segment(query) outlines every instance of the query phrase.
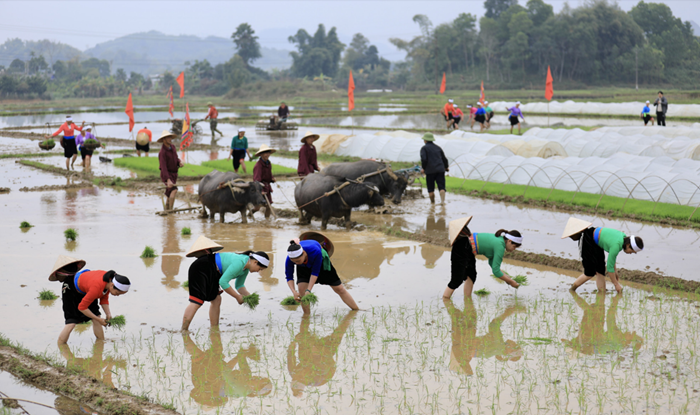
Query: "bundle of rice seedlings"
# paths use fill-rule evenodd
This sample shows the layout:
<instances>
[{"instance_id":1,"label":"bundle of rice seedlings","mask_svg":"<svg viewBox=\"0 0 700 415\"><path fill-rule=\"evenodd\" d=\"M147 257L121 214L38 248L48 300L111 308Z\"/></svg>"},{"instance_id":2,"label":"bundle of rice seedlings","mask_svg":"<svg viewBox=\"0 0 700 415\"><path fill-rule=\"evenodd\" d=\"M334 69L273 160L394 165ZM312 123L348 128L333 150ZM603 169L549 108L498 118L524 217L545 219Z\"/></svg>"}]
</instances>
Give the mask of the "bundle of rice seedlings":
<instances>
[{"instance_id":1,"label":"bundle of rice seedlings","mask_svg":"<svg viewBox=\"0 0 700 415\"><path fill-rule=\"evenodd\" d=\"M39 292L39 297L37 297L41 300L54 300L58 298L58 297L53 291L44 289Z\"/></svg>"},{"instance_id":2,"label":"bundle of rice seedlings","mask_svg":"<svg viewBox=\"0 0 700 415\"><path fill-rule=\"evenodd\" d=\"M26 221L22 221L20 225L20 228L29 228L34 226L30 224L30 223Z\"/></svg>"},{"instance_id":3,"label":"bundle of rice seedlings","mask_svg":"<svg viewBox=\"0 0 700 415\"><path fill-rule=\"evenodd\" d=\"M184 288L189 288L189 281L185 281L180 285Z\"/></svg>"},{"instance_id":4,"label":"bundle of rice seedlings","mask_svg":"<svg viewBox=\"0 0 700 415\"><path fill-rule=\"evenodd\" d=\"M124 315L117 315L119 316L115 316L110 320L109 321L109 325L117 329L122 330L126 323Z\"/></svg>"},{"instance_id":5,"label":"bundle of rice seedlings","mask_svg":"<svg viewBox=\"0 0 700 415\"><path fill-rule=\"evenodd\" d=\"M280 304L284 306L293 306L301 304L293 297L295 296L288 296L282 300Z\"/></svg>"},{"instance_id":6,"label":"bundle of rice seedlings","mask_svg":"<svg viewBox=\"0 0 700 415\"><path fill-rule=\"evenodd\" d=\"M65 229L64 234L66 240L71 241L75 241L77 238L78 234L76 230L72 228L70 228L66 230Z\"/></svg>"},{"instance_id":7,"label":"bundle of rice seedlings","mask_svg":"<svg viewBox=\"0 0 700 415\"><path fill-rule=\"evenodd\" d=\"M525 286L529 285L528 277L524 275L518 275L513 278L513 279L515 282L521 285Z\"/></svg>"},{"instance_id":8,"label":"bundle of rice seedlings","mask_svg":"<svg viewBox=\"0 0 700 415\"><path fill-rule=\"evenodd\" d=\"M482 288L482 289L475 291L474 290L474 294L478 295L479 296L483 296L490 295L491 293L490 291L485 288Z\"/></svg>"},{"instance_id":9,"label":"bundle of rice seedlings","mask_svg":"<svg viewBox=\"0 0 700 415\"><path fill-rule=\"evenodd\" d=\"M143 258L154 258L158 256L155 252L155 250L150 246L146 246L143 251L140 257Z\"/></svg>"},{"instance_id":10,"label":"bundle of rice seedlings","mask_svg":"<svg viewBox=\"0 0 700 415\"><path fill-rule=\"evenodd\" d=\"M191 229L188 227L183 227L181 231L181 235L186 236L192 235L191 234Z\"/></svg>"},{"instance_id":11,"label":"bundle of rice seedlings","mask_svg":"<svg viewBox=\"0 0 700 415\"><path fill-rule=\"evenodd\" d=\"M259 294L255 293L251 294L243 297L243 304L247 306L252 310L253 310L258 306L260 299Z\"/></svg>"},{"instance_id":12,"label":"bundle of rice seedlings","mask_svg":"<svg viewBox=\"0 0 700 415\"><path fill-rule=\"evenodd\" d=\"M317 304L319 300L317 296L311 292L309 292L301 298L301 304L304 305L308 305L312 306Z\"/></svg>"}]
</instances>

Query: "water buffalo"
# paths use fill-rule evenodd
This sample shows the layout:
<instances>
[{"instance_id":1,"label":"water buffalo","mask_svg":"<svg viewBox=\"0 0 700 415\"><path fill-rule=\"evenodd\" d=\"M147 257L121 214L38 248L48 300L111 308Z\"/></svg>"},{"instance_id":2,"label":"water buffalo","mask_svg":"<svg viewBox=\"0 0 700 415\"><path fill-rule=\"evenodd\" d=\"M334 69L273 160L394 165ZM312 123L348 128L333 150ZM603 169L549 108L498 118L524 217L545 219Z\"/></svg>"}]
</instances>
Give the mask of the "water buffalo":
<instances>
[{"instance_id":1,"label":"water buffalo","mask_svg":"<svg viewBox=\"0 0 700 415\"><path fill-rule=\"evenodd\" d=\"M323 197L314 202L310 202L337 188L344 184L346 180L338 177L317 173L306 176L295 188L295 199L297 206L301 208L301 223L310 223L312 217L318 217L322 219L322 229L326 229L328 221L331 217L345 217L346 228L350 229L350 220L352 208L367 204L371 206L382 206L384 201L377 188L370 184L354 183L350 182L343 188L329 196Z\"/></svg>"},{"instance_id":2,"label":"water buffalo","mask_svg":"<svg viewBox=\"0 0 700 415\"><path fill-rule=\"evenodd\" d=\"M220 214L220 222L224 223L225 213L229 212L232 213L241 212L242 223L247 223L246 211L249 204L257 208L267 205L262 194L262 185L258 182L253 181L249 182L240 181L240 176L232 172L221 172L214 170L208 174L200 181L199 188L199 194L203 209L202 216L207 218L207 207L211 212L211 219L213 220L216 213ZM225 183L231 182L231 188Z\"/></svg>"},{"instance_id":3,"label":"water buffalo","mask_svg":"<svg viewBox=\"0 0 700 415\"><path fill-rule=\"evenodd\" d=\"M334 163L324 168L320 173L351 179L356 179L362 175L372 173L389 167L388 171L365 178L363 182L374 185L379 189L380 194L390 196L393 203L397 204L401 204L401 197L409 182L407 175L394 173L387 164L380 162L369 160L362 160L355 162L350 162Z\"/></svg>"}]
</instances>

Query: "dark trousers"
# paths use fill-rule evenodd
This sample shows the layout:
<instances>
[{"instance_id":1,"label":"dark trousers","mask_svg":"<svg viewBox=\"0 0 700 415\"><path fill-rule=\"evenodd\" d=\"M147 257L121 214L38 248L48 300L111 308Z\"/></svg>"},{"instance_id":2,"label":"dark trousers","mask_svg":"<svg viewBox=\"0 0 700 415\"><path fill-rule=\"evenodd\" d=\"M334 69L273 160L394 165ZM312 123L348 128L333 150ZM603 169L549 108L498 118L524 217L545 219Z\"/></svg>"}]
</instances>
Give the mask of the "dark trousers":
<instances>
[{"instance_id":1,"label":"dark trousers","mask_svg":"<svg viewBox=\"0 0 700 415\"><path fill-rule=\"evenodd\" d=\"M666 126L665 118L665 114L662 112L658 112L658 111L656 112L657 118L657 125L662 126L660 125Z\"/></svg>"}]
</instances>

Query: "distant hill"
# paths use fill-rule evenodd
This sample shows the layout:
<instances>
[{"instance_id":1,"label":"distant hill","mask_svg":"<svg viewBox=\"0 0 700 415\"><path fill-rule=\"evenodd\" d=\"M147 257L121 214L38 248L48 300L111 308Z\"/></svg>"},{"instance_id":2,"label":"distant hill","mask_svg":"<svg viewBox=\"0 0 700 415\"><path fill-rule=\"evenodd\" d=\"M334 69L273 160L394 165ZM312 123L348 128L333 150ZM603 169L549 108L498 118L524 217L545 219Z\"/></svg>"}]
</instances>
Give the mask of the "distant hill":
<instances>
[{"instance_id":1,"label":"distant hill","mask_svg":"<svg viewBox=\"0 0 700 415\"><path fill-rule=\"evenodd\" d=\"M695 22L691 20L689 22L693 30L693 34L696 36L700 36L700 25L699 25Z\"/></svg>"},{"instance_id":2,"label":"distant hill","mask_svg":"<svg viewBox=\"0 0 700 415\"><path fill-rule=\"evenodd\" d=\"M167 35L157 31L132 34L98 44L94 47L85 51L86 55L111 61L113 72L118 68L123 68L128 73L132 71L144 74L160 73L165 70L170 70L174 72L184 69L186 61L192 62L206 59L213 65L229 60L235 52L235 46L230 39L212 36L204 38L190 35ZM254 62L254 66L267 70L275 68L282 69L291 67L291 58L287 51L268 48L261 48L262 57Z\"/></svg>"},{"instance_id":3,"label":"distant hill","mask_svg":"<svg viewBox=\"0 0 700 415\"><path fill-rule=\"evenodd\" d=\"M61 43L47 40L35 41L25 41L17 38L8 40L0 45L0 65L7 67L13 60L18 58L24 61L29 60L32 52L37 56L43 55L47 63L51 65L57 60L68 60L76 56L82 57L82 52L74 47Z\"/></svg>"}]
</instances>

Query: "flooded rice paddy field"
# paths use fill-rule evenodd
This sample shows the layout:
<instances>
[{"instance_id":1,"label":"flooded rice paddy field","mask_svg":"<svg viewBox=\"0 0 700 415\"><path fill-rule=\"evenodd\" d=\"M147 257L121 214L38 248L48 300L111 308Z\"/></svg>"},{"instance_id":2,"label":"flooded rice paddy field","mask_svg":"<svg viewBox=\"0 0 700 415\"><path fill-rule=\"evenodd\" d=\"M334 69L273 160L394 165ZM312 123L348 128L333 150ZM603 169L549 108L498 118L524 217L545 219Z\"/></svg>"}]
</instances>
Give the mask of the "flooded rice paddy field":
<instances>
[{"instance_id":1,"label":"flooded rice paddy field","mask_svg":"<svg viewBox=\"0 0 700 415\"><path fill-rule=\"evenodd\" d=\"M92 413L92 409L81 406L78 402L73 400L26 384L12 375L4 371L0 371L0 398L10 397L16 400L11 402L5 401L0 401L0 414L7 415L24 415L28 414L35 415L75 415L88 414Z\"/></svg>"}]
</instances>

